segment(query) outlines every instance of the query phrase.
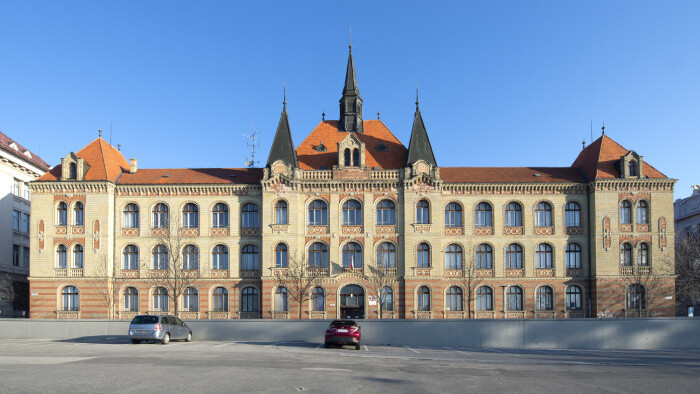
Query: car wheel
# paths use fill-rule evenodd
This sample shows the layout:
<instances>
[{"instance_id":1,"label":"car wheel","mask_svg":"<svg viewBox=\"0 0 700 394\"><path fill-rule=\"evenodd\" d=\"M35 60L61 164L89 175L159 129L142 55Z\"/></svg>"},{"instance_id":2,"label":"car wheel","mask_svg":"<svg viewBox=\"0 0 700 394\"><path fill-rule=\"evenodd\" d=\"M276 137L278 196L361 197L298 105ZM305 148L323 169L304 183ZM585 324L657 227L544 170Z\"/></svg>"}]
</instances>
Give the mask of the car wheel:
<instances>
[{"instance_id":1,"label":"car wheel","mask_svg":"<svg viewBox=\"0 0 700 394\"><path fill-rule=\"evenodd\" d=\"M355 350L360 350L360 346L361 347L359 343L355 345Z\"/></svg>"},{"instance_id":2,"label":"car wheel","mask_svg":"<svg viewBox=\"0 0 700 394\"><path fill-rule=\"evenodd\" d=\"M161 338L161 343L164 344L164 345L169 343L170 341L170 335L169 333L165 333L162 339Z\"/></svg>"},{"instance_id":3,"label":"car wheel","mask_svg":"<svg viewBox=\"0 0 700 394\"><path fill-rule=\"evenodd\" d=\"M134 344L140 344L141 342L141 341L136 339L133 339L130 341Z\"/></svg>"},{"instance_id":4,"label":"car wheel","mask_svg":"<svg viewBox=\"0 0 700 394\"><path fill-rule=\"evenodd\" d=\"M192 340L192 332L188 332L188 333L185 339L186 342L191 342Z\"/></svg>"}]
</instances>

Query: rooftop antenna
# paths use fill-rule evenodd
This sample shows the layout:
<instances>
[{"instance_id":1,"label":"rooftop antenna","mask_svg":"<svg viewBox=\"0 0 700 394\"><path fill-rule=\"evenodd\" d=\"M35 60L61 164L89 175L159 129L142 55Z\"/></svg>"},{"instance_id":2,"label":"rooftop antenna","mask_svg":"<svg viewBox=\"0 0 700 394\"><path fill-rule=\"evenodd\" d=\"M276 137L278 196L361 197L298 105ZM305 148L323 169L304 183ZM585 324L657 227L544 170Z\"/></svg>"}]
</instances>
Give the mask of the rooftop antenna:
<instances>
[{"instance_id":1,"label":"rooftop antenna","mask_svg":"<svg viewBox=\"0 0 700 394\"><path fill-rule=\"evenodd\" d=\"M602 134L604 137L605 133L605 126L604 121L601 130L602 128Z\"/></svg>"},{"instance_id":2,"label":"rooftop antenna","mask_svg":"<svg viewBox=\"0 0 700 394\"><path fill-rule=\"evenodd\" d=\"M322 121L325 121L325 108L322 112Z\"/></svg>"},{"instance_id":3,"label":"rooftop antenna","mask_svg":"<svg viewBox=\"0 0 700 394\"><path fill-rule=\"evenodd\" d=\"M101 138L102 136L102 130L100 129L98 129L98 138Z\"/></svg>"},{"instance_id":4,"label":"rooftop antenna","mask_svg":"<svg viewBox=\"0 0 700 394\"><path fill-rule=\"evenodd\" d=\"M349 48L351 51L352 47L352 41L351 26L349 26Z\"/></svg>"},{"instance_id":5,"label":"rooftop antenna","mask_svg":"<svg viewBox=\"0 0 700 394\"><path fill-rule=\"evenodd\" d=\"M416 108L418 111L419 105L419 91L418 82L416 85L416 100L415 105L416 103Z\"/></svg>"},{"instance_id":6,"label":"rooftop antenna","mask_svg":"<svg viewBox=\"0 0 700 394\"><path fill-rule=\"evenodd\" d=\"M121 144L118 144L117 147L118 147L118 151L122 150L121 149Z\"/></svg>"},{"instance_id":7,"label":"rooftop antenna","mask_svg":"<svg viewBox=\"0 0 700 394\"><path fill-rule=\"evenodd\" d=\"M380 120L380 112L377 112L377 120Z\"/></svg>"},{"instance_id":8,"label":"rooftop antenna","mask_svg":"<svg viewBox=\"0 0 700 394\"><path fill-rule=\"evenodd\" d=\"M582 150L585 149L585 137L584 140L582 142Z\"/></svg>"},{"instance_id":9,"label":"rooftop antenna","mask_svg":"<svg viewBox=\"0 0 700 394\"><path fill-rule=\"evenodd\" d=\"M255 159L255 150L260 147L260 143L259 138L260 133L253 127L251 127L252 133L247 135L242 134L246 139L246 143L250 151L250 158L246 157L245 165L250 168L255 167L258 162Z\"/></svg>"}]
</instances>

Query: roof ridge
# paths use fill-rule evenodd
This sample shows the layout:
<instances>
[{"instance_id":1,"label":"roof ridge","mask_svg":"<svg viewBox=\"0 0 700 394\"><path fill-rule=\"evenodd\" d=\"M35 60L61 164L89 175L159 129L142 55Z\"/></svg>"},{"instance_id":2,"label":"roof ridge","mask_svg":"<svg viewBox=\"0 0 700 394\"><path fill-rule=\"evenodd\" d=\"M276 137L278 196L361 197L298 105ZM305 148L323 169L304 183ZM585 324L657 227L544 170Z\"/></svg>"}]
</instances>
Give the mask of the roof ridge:
<instances>
[{"instance_id":1,"label":"roof ridge","mask_svg":"<svg viewBox=\"0 0 700 394\"><path fill-rule=\"evenodd\" d=\"M105 158L104 152L102 146L102 141L103 141L101 137L98 137L98 143L100 151L100 156L101 156L104 167L105 172L105 176L109 181L109 175L107 171L107 164Z\"/></svg>"}]
</instances>

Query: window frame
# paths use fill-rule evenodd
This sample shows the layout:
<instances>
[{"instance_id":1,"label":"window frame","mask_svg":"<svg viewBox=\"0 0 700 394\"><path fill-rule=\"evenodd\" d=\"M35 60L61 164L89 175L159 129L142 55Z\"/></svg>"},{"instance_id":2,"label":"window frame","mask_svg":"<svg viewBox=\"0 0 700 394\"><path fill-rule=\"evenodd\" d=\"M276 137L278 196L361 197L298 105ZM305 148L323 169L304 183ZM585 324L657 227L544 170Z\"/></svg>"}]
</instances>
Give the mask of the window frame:
<instances>
[{"instance_id":1,"label":"window frame","mask_svg":"<svg viewBox=\"0 0 700 394\"><path fill-rule=\"evenodd\" d=\"M393 200L385 198L376 203L376 224L379 226L391 226L396 225L396 204Z\"/></svg>"}]
</instances>

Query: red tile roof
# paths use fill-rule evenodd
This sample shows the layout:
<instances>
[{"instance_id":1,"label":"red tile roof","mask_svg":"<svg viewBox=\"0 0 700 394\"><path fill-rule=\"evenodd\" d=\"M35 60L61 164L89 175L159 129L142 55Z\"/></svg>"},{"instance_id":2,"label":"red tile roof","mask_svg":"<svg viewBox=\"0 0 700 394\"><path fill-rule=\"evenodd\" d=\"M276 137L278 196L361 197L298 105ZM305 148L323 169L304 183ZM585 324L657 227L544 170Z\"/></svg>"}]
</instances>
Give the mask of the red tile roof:
<instances>
[{"instance_id":1,"label":"red tile roof","mask_svg":"<svg viewBox=\"0 0 700 394\"><path fill-rule=\"evenodd\" d=\"M572 167L580 168L588 180L601 179L610 179L619 177L620 175L616 165L622 156L630 152L605 134L587 147L583 149L572 165ZM668 178L645 161L644 160L643 173L647 178Z\"/></svg>"},{"instance_id":2,"label":"red tile roof","mask_svg":"<svg viewBox=\"0 0 700 394\"><path fill-rule=\"evenodd\" d=\"M449 183L570 183L572 182L577 183L586 182L579 169L568 167L440 167L440 174L444 182Z\"/></svg>"},{"instance_id":3,"label":"red tile roof","mask_svg":"<svg viewBox=\"0 0 700 394\"><path fill-rule=\"evenodd\" d=\"M94 181L108 180L114 183L124 171L129 171L129 164L120 152L108 143L103 138L98 138L89 144L76 153L77 157L82 158L89 166L89 168L83 180ZM61 175L61 165L58 165L37 180L44 181L59 180Z\"/></svg>"},{"instance_id":4,"label":"red tile roof","mask_svg":"<svg viewBox=\"0 0 700 394\"><path fill-rule=\"evenodd\" d=\"M138 184L250 184L259 184L263 175L263 169L259 168L201 168L199 169L138 169L136 173L132 174L127 172L122 175L117 184L133 185Z\"/></svg>"},{"instance_id":5,"label":"red tile roof","mask_svg":"<svg viewBox=\"0 0 700 394\"><path fill-rule=\"evenodd\" d=\"M365 164L371 168L379 167L381 169L396 169L403 168L405 164L407 149L380 120L364 120L363 125L364 133L355 133L359 140L365 143ZM307 170L324 168L329 169L338 164L337 144L347 136L349 132L338 132L338 122L334 120L326 120L317 125L296 149L299 164L299 168ZM326 151L322 152L315 151L315 147L321 143L326 147ZM376 151L377 146L383 143L388 149L384 151Z\"/></svg>"},{"instance_id":6,"label":"red tile roof","mask_svg":"<svg viewBox=\"0 0 700 394\"><path fill-rule=\"evenodd\" d=\"M40 169L44 171L48 171L50 166L42 159L38 156L4 134L5 133L0 132L0 149L1 149L23 160L32 164ZM17 150L10 146L13 142L17 146Z\"/></svg>"}]
</instances>

